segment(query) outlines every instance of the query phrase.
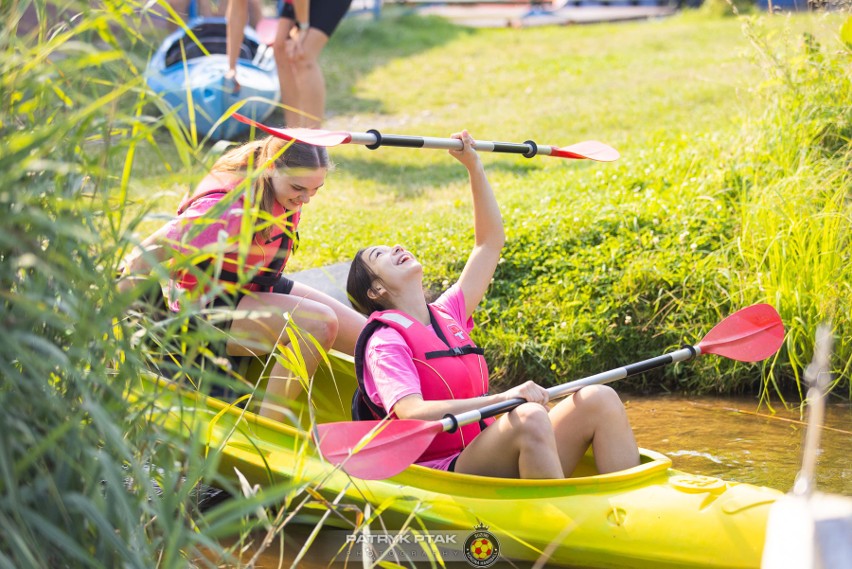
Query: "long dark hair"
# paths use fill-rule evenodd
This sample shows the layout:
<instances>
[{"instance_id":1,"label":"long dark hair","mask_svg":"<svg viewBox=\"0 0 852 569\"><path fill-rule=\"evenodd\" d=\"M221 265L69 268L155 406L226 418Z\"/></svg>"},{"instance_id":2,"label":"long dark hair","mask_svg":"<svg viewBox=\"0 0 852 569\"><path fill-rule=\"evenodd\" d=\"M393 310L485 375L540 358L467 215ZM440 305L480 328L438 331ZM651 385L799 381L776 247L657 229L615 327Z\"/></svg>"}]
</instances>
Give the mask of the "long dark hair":
<instances>
[{"instance_id":1,"label":"long dark hair","mask_svg":"<svg viewBox=\"0 0 852 569\"><path fill-rule=\"evenodd\" d=\"M350 301L357 311L367 316L377 311L386 310L378 301L369 297L368 292L376 281L382 281L370 268L367 264L362 255L367 249L361 248L356 254L350 266L348 275L346 288Z\"/></svg>"},{"instance_id":2,"label":"long dark hair","mask_svg":"<svg viewBox=\"0 0 852 569\"><path fill-rule=\"evenodd\" d=\"M212 167L212 172L227 172L246 173L251 168L260 174L254 179L254 187L260 210L272 215L275 198L272 176L274 169L292 169L296 168L313 169L324 168L330 170L332 166L326 148L295 141L288 141L271 136L262 139L251 141L225 154ZM273 228L267 227L258 233L264 239L269 239Z\"/></svg>"}]
</instances>

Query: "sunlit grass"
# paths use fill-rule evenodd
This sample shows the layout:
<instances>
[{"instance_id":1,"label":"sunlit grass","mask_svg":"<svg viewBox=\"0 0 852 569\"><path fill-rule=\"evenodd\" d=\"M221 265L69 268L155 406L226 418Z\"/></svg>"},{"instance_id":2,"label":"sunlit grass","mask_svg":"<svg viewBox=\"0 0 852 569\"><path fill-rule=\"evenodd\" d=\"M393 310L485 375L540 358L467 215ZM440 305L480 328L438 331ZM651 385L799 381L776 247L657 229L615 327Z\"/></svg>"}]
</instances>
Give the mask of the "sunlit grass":
<instances>
[{"instance_id":1,"label":"sunlit grass","mask_svg":"<svg viewBox=\"0 0 852 569\"><path fill-rule=\"evenodd\" d=\"M641 380L634 387L696 391L775 391L794 395L817 322L831 318L838 337L835 392L849 397L850 319L850 51L837 37L841 15L774 18L760 27L693 14L658 22L610 26L470 31L433 19L389 16L380 22L347 21L330 45L323 63L329 78L329 126L443 136L467 126L478 137L561 145L593 137L617 146L624 156L618 164L569 164L555 159L484 156L506 220L509 241L476 336L489 353L497 384L530 378L549 383L621 365L700 338L721 318L744 304L767 301L777 305L789 329L785 351L763 369L708 360ZM4 32L0 39L0 205L5 214L0 236L1 349L0 552L11 566L176 567L224 556L243 565L242 546L263 531L264 547L276 547L303 509L328 520L344 516L353 532L364 529L378 514L315 492L307 481L272 479L256 492L221 470L204 431L178 432L164 424L158 398L127 401L126 394L146 370L158 364L186 387L236 386L205 330L191 330L189 312L156 320L135 295L118 295L112 279L127 248L166 218L222 149L191 145L174 119L160 117L140 76L157 37L140 24L141 2L70 2L61 6L81 16L48 17L45 1L3 4ZM302 220L302 246L291 267L295 270L348 259L360 247L376 241L405 243L427 262L429 287L440 289L456 276L471 243L469 198L464 170L442 152L343 147L333 153L339 166ZM198 512L197 483L220 484L237 498L205 513ZM43 22L28 34L16 35L17 18L32 5ZM305 469L312 446L303 437L293 469ZM299 355L283 351L272 357L299 369ZM170 411L187 418L195 407L179 405ZM237 540L223 547L218 540L237 533Z\"/></svg>"},{"instance_id":2,"label":"sunlit grass","mask_svg":"<svg viewBox=\"0 0 852 569\"><path fill-rule=\"evenodd\" d=\"M347 53L358 53L355 77L340 87L332 82L331 125L341 128L444 136L465 126L481 138L561 144L596 138L618 147L623 157L617 164L571 164L548 158L483 157L504 212L509 241L480 323L477 341L485 344L497 382L514 383L522 379L560 382L641 359L701 338L720 319L744 305L760 301L776 304L791 331L789 347L762 374L760 369L709 359L635 379L636 389L743 392L774 384L786 396L796 393L802 365L810 358L812 332L819 321L833 316L838 334L838 383L848 396L850 351L843 310L825 309L845 304L842 274L818 272L837 283L832 292L805 282L789 282L783 292L765 289L768 275L745 257L763 258L777 208L768 196L777 185L805 187L793 226L810 227L822 217L823 196L845 192L843 148L849 145L847 105L849 54L837 38L844 14L804 15L757 19L713 18L704 10L657 22L597 26L456 32L438 25L429 44L413 38L408 54L386 60L382 30L399 21L344 26L346 42L331 45L327 68L331 74L348 65ZM441 152L340 147L333 153L340 164L323 195L304 212L303 251L292 266L309 267L349 259L357 248L371 242L404 243L426 261L429 284L438 289L457 275L470 244L469 204L464 173ZM838 123L830 142L839 155L778 164L778 153L809 149L821 135L813 120L825 113L822 124ZM804 248L788 255L782 247L771 278L781 278L815 261ZM821 263L847 265L848 243L839 243ZM848 234L847 204L837 203L838 227L838 236ZM785 80L795 68L810 68L812 75ZM808 57L802 37L814 37L815 56ZM772 240L781 248L788 238L780 234ZM357 42L377 39L367 50ZM821 179L831 186L817 191Z\"/></svg>"},{"instance_id":3,"label":"sunlit grass","mask_svg":"<svg viewBox=\"0 0 852 569\"><path fill-rule=\"evenodd\" d=\"M750 302L772 301L797 332L791 336L792 353L784 352L766 376L785 394L797 393L801 364L809 359L811 329L830 314L789 301L790 294L810 299L825 296L808 287L785 291L783 300L754 284L767 278L737 250L737 234L757 249L747 255L763 256L755 230L742 226L744 211L756 211L761 228L767 227L774 212L751 203L756 194L738 188L792 183L812 185L825 176L799 179L810 163L779 165L775 143L801 127L805 129L796 144L811 146L813 117L795 115L798 93L810 93L813 114L841 108L844 52L837 40L842 14L760 18L760 31L743 19L710 17L707 10L647 23L510 30L471 30L391 11L380 21L346 20L322 60L329 88L329 127L442 136L466 127L481 138L563 145L586 139L603 140L623 152L616 164L574 163L549 158L483 157L504 212L509 241L476 338L488 348L496 381L506 384L532 377L545 382L561 381L653 356L681 343L696 341L724 316ZM373 242L404 243L426 261L429 287L439 289L456 276L470 243L469 201L464 171L442 152L340 146L332 151L337 166L318 197L304 211L300 233L303 245L288 265L293 271L351 259L357 248ZM174 212L180 200L218 153L202 148L179 163L163 140L155 157L140 151L131 181L131 201L160 215L138 227L142 235ZM740 392L759 390L764 374L754 368L710 359L635 379L634 388ZM790 83L783 68L800 65L805 31L819 44L822 61L837 61L832 71L814 57L809 62L837 80ZM840 384L848 387L849 340L838 341ZM848 133L839 126L831 144L848 147ZM783 262L797 268L803 260L788 254ZM840 174L843 160L824 158ZM829 174L833 187L843 188L843 180ZM834 113L841 124L849 116Z\"/></svg>"}]
</instances>

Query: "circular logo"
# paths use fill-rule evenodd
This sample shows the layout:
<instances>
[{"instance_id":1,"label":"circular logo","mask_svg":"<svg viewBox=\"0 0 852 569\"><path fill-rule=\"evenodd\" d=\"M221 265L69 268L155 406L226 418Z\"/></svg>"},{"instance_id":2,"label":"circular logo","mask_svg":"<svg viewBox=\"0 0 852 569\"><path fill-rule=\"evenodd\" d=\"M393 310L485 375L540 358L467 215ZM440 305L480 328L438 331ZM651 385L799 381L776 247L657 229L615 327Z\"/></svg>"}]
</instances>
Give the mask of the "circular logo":
<instances>
[{"instance_id":1,"label":"circular logo","mask_svg":"<svg viewBox=\"0 0 852 569\"><path fill-rule=\"evenodd\" d=\"M494 535L487 531L479 530L469 536L466 541L464 547L465 558L469 564L475 567L489 567L495 563L499 557L499 543Z\"/></svg>"}]
</instances>

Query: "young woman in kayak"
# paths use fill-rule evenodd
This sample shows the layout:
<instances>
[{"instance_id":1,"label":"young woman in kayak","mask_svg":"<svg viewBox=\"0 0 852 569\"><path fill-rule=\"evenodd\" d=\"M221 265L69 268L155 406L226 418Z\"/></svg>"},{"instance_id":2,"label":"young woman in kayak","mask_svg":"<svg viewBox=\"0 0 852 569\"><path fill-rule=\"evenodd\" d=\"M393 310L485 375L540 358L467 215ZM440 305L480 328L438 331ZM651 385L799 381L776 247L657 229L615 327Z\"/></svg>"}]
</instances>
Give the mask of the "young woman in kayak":
<instances>
[{"instance_id":1,"label":"young woman in kayak","mask_svg":"<svg viewBox=\"0 0 852 569\"><path fill-rule=\"evenodd\" d=\"M623 406L616 392L606 386L587 386L548 410L548 392L532 380L501 393L488 395L488 370L480 351L467 335L474 325L471 317L484 295L498 263L505 238L499 207L468 132L453 135L463 141L463 150L449 152L469 171L473 199L475 244L458 281L431 305L427 303L422 286L423 268L416 258L400 246L373 246L358 251L349 272L347 290L356 307L370 318L358 341L355 355L359 386L352 412L365 420L391 415L396 418L432 421L517 397L528 401L489 424L467 425L452 433L440 433L416 463L438 469L496 477L557 478L570 476L590 444L593 448L597 468L602 474L639 465L638 449Z\"/></svg>"},{"instance_id":2,"label":"young woman in kayak","mask_svg":"<svg viewBox=\"0 0 852 569\"><path fill-rule=\"evenodd\" d=\"M238 310L225 325L228 338L225 348L228 356L248 356L272 352L276 345L288 345L287 326L297 326L296 336L309 376L316 370L320 356L314 342L303 333L308 333L326 350L333 348L352 355L358 334L365 323L364 317L328 295L284 277L281 273L298 237L296 232L301 208L310 201L324 184L330 164L325 148L268 137L233 149L215 163L210 174L203 179L191 197L183 202L176 217L146 239L125 259L120 288L127 291L136 280L150 273L153 264L203 251L212 253L208 259L172 274L169 289L170 309L177 311L181 302L193 302L199 308L219 307L223 310ZM266 395L261 405L260 414L279 419L284 416L273 402L298 394L299 387L292 372L276 361L271 369ZM199 287L201 272L210 275L210 281ZM245 235L245 228L252 232L244 238L243 251L239 245L241 232ZM258 205L256 214L251 214L252 202Z\"/></svg>"}]
</instances>

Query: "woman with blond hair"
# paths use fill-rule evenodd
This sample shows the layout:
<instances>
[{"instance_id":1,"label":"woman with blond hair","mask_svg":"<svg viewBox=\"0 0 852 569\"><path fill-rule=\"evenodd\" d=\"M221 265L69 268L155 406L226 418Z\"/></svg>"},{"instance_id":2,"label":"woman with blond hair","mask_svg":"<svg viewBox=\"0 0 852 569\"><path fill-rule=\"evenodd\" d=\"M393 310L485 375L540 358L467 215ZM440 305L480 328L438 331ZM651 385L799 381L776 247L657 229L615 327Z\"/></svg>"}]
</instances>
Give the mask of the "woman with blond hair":
<instances>
[{"instance_id":1,"label":"woman with blond hair","mask_svg":"<svg viewBox=\"0 0 852 569\"><path fill-rule=\"evenodd\" d=\"M226 351L228 356L248 356L272 352L276 346L290 343L286 328L293 323L298 330L295 336L309 376L316 370L321 357L319 350L335 349L351 354L365 318L328 295L282 276L283 269L298 240L297 230L301 208L313 198L324 183L331 164L325 148L268 137L242 145L224 155L178 209L178 215L142 242L125 260L119 287L126 291L156 263L193 255L201 260L191 266L181 265L172 271L168 297L171 310L177 311L181 303L192 302L200 308L220 308L228 314ZM279 403L299 393L297 378L276 359L271 371L260 414L278 419L284 418Z\"/></svg>"}]
</instances>

